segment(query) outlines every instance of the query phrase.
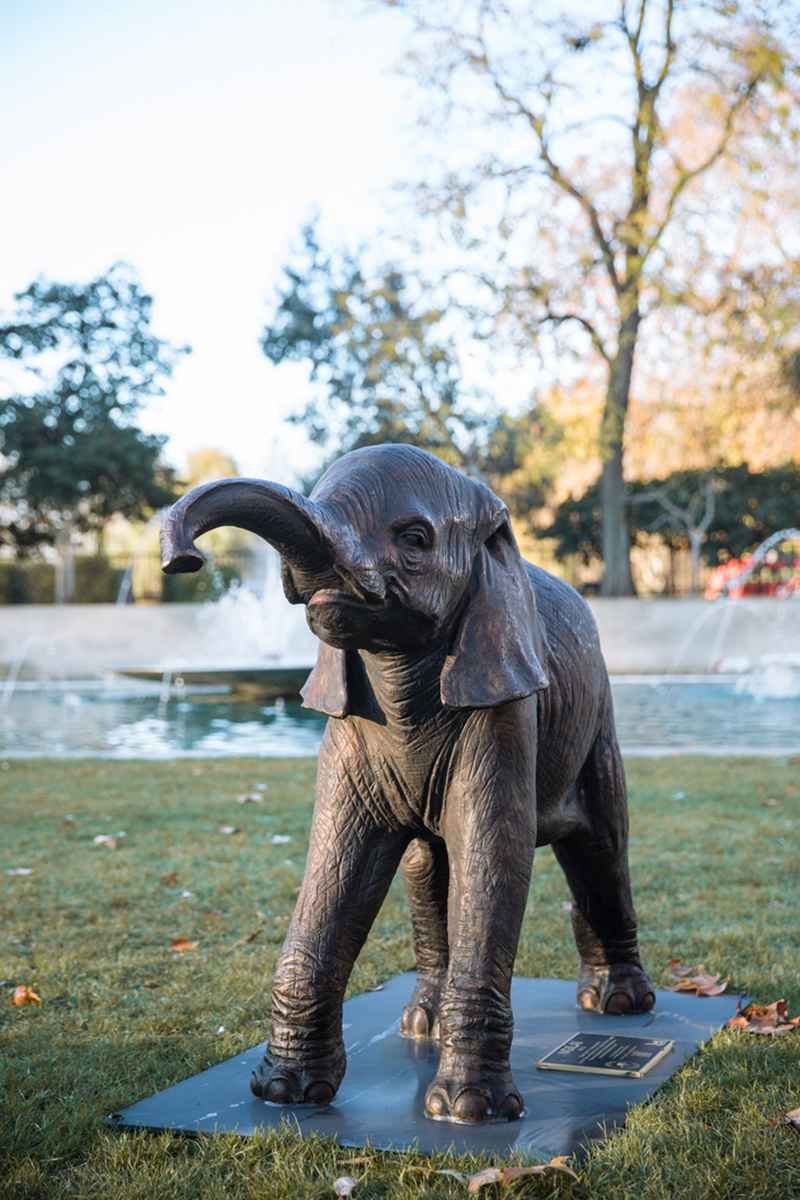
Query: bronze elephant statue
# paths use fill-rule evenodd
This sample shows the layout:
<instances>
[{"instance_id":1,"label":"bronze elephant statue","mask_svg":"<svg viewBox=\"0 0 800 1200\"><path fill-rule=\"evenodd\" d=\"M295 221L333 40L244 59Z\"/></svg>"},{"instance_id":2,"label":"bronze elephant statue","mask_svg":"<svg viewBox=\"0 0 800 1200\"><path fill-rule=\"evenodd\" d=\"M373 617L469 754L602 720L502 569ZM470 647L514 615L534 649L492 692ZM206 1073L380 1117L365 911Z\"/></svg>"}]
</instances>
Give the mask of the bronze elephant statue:
<instances>
[{"instance_id":1,"label":"bronze elephant statue","mask_svg":"<svg viewBox=\"0 0 800 1200\"><path fill-rule=\"evenodd\" d=\"M197 571L204 561L193 540L210 529L229 524L260 534L281 554L286 599L306 606L308 624L321 641L318 660L302 692L305 705L329 716L319 758L316 800L304 880L272 984L272 1039L251 1085L256 1095L280 1104L331 1102L346 1070L340 1014L348 977L399 865L407 888L416 954L417 985L401 1016L401 1031L409 1037L439 1039L438 1071L424 1098L427 1117L470 1123L519 1118L524 1106L508 1066L513 1027L510 986L536 846L551 844L573 894L573 926L579 955L578 1002L583 1008L615 1014L647 1011L655 1002L654 988L640 963L627 857L628 819L624 772L616 737L609 682L591 612L573 588L520 557L505 505L488 487L410 445L385 445L348 452L326 471L308 498L276 483L230 478L196 488L168 510L162 532L164 571Z\"/></svg>"}]
</instances>

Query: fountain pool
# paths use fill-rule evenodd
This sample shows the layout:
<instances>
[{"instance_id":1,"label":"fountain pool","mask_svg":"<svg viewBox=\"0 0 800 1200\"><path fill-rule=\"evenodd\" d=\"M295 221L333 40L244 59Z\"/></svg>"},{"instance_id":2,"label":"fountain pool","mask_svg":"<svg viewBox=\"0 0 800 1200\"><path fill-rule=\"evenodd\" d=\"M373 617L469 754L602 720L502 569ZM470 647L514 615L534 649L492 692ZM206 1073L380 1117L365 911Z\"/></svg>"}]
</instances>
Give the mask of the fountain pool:
<instances>
[{"instance_id":1,"label":"fountain pool","mask_svg":"<svg viewBox=\"0 0 800 1200\"><path fill-rule=\"evenodd\" d=\"M297 756L317 753L325 718L302 709L297 699L271 699L278 693L295 696L316 656L318 643L306 624L303 608L284 602L278 557L269 549L256 566L260 587L234 586L215 602L182 614L161 639L162 654L148 667L125 666L124 674L78 679L69 676L93 673L88 661L69 653L71 643L38 629L18 640L0 687L0 757L170 758L212 756ZM742 597L708 604L683 629L680 602L676 602L665 625L650 624L660 614L643 601L627 621L640 626L639 643L662 647L661 670L672 657L675 675L612 675L617 725L623 751L628 755L697 754L800 755L800 654L798 648L797 599L773 603ZM630 644L629 628L605 626L613 663ZM784 529L754 553L748 571L779 541L798 532Z\"/></svg>"},{"instance_id":2,"label":"fountain pool","mask_svg":"<svg viewBox=\"0 0 800 1200\"><path fill-rule=\"evenodd\" d=\"M325 718L301 708L297 700L279 700L268 703L243 696L239 699L222 686L189 686L175 676L158 685L114 677L95 681L20 681L0 709L0 757L79 757L171 759L185 757L253 755L267 757L315 755L318 749ZM800 671L786 666L777 674L767 666L765 675L667 676L617 676L612 681L620 742L626 755L704 754L725 755L800 755Z\"/></svg>"}]
</instances>

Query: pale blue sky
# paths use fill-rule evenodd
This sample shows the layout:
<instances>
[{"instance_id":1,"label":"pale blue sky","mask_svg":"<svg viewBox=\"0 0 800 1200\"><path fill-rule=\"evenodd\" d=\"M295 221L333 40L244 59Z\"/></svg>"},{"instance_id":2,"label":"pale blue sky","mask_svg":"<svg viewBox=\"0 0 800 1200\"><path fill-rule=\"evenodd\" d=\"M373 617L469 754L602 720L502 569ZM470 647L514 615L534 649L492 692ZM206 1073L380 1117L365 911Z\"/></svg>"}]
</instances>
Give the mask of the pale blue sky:
<instances>
[{"instance_id":1,"label":"pale blue sky","mask_svg":"<svg viewBox=\"0 0 800 1200\"><path fill-rule=\"evenodd\" d=\"M158 332L195 349L179 368L166 397L148 407L143 424L170 435L169 457L180 465L191 448L220 445L236 456L241 471L288 479L309 462L300 435L281 420L303 393L301 369L274 370L257 348L268 296L302 221L318 208L332 234L354 242L382 224L388 186L407 172L414 155L407 86L390 72L398 56L401 27L391 15L363 17L356 0L198 0L181 3L134 0L5 0L0 7L0 87L2 95L0 183L3 276L0 304L39 273L58 279L86 278L121 258L132 263L156 298L155 324Z\"/></svg>"}]
</instances>

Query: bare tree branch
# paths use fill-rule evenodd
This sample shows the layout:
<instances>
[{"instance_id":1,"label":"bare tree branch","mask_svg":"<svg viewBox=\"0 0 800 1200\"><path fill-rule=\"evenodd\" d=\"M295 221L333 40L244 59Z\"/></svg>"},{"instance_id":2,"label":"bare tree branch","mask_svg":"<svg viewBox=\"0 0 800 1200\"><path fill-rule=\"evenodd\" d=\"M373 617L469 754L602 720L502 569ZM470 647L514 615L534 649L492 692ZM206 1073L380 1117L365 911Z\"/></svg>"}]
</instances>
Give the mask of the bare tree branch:
<instances>
[{"instance_id":1,"label":"bare tree branch","mask_svg":"<svg viewBox=\"0 0 800 1200\"><path fill-rule=\"evenodd\" d=\"M634 66L634 74L640 93L645 86L641 56L640 46L647 6L647 0L639 0L639 11L635 30L632 30L628 22L626 8L626 0L621 0L620 7L620 26L626 38L631 54Z\"/></svg>"},{"instance_id":2,"label":"bare tree branch","mask_svg":"<svg viewBox=\"0 0 800 1200\"><path fill-rule=\"evenodd\" d=\"M539 151L539 156L551 181L578 203L588 220L594 238L599 248L610 280L615 291L619 292L622 286L616 267L612 245L603 230L598 210L592 201L566 174L552 157L545 136L543 118L537 116L520 98L509 91L491 65L487 44L481 39L481 53L469 53L469 60L474 69L484 74L503 103L524 119L536 137Z\"/></svg>"},{"instance_id":3,"label":"bare tree branch","mask_svg":"<svg viewBox=\"0 0 800 1200\"><path fill-rule=\"evenodd\" d=\"M531 320L530 324L536 326L548 324L558 327L570 321L580 326L590 337L594 348L607 363L611 363L613 357L607 346L606 342L596 325L587 317L577 312L559 312L551 308L534 285L521 285L515 289L518 295L532 296L542 302L544 307L541 313ZM484 272L457 267L445 272L443 278L452 279L458 276L466 276L481 284L491 293L497 293L497 283L495 277ZM462 304L455 298L451 298L451 305L461 311L468 312L474 311L475 306ZM504 311L508 311L508 304L502 302L494 315L495 319ZM513 289L505 288L505 293L508 297ZM511 296L509 303L513 304L515 298Z\"/></svg>"},{"instance_id":4,"label":"bare tree branch","mask_svg":"<svg viewBox=\"0 0 800 1200\"><path fill-rule=\"evenodd\" d=\"M737 118L756 90L759 80L751 79L745 88L741 89L735 100L729 107L720 136L715 146L702 162L691 168L679 166L679 175L673 186L667 201L664 215L653 233L648 237L641 259L642 267L660 242L672 219L678 201L685 190L692 182L704 174L720 160L729 145L734 132Z\"/></svg>"},{"instance_id":5,"label":"bare tree branch","mask_svg":"<svg viewBox=\"0 0 800 1200\"><path fill-rule=\"evenodd\" d=\"M710 526L716 510L716 491L713 479L708 479L704 482L702 492L692 497L685 507L678 506L670 497L666 486L648 488L630 499L629 504L636 505L653 501L661 505L666 515L684 528L690 535L694 533L704 535ZM703 512L699 519L695 519L695 506L701 493L704 498ZM666 517L661 517L651 526L654 529L665 523Z\"/></svg>"},{"instance_id":6,"label":"bare tree branch","mask_svg":"<svg viewBox=\"0 0 800 1200\"><path fill-rule=\"evenodd\" d=\"M660 71L653 86L656 93L660 90L667 78L673 62L675 53L675 44L672 38L672 32L674 12L674 0L668 0L665 18L664 60Z\"/></svg>"},{"instance_id":7,"label":"bare tree branch","mask_svg":"<svg viewBox=\"0 0 800 1200\"><path fill-rule=\"evenodd\" d=\"M585 317L577 313L557 313L547 308L541 319L557 327L568 322L574 322L583 328L590 336L593 345L595 349L610 366L612 360L611 356L602 337L594 324Z\"/></svg>"}]
</instances>

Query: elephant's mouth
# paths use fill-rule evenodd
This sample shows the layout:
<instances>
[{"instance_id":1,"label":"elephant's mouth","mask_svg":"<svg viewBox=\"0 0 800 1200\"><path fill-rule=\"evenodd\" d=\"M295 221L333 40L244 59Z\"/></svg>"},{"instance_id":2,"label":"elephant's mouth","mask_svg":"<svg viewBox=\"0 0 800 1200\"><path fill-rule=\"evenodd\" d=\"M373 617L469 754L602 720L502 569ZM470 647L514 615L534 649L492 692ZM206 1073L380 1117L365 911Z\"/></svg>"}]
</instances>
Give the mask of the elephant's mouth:
<instances>
[{"instance_id":1,"label":"elephant's mouth","mask_svg":"<svg viewBox=\"0 0 800 1200\"><path fill-rule=\"evenodd\" d=\"M323 588L315 591L308 602L308 608L322 608L326 606L347 607L358 609L380 609L385 607L385 602L381 600L373 600L356 596L352 593L337 589L329 588Z\"/></svg>"},{"instance_id":2,"label":"elephant's mouth","mask_svg":"<svg viewBox=\"0 0 800 1200\"><path fill-rule=\"evenodd\" d=\"M372 651L414 649L431 641L436 631L435 622L424 615L409 609L390 582L383 597L368 593L364 595L344 588L318 588L306 601L307 620L311 629L322 641L341 649L363 649Z\"/></svg>"}]
</instances>

